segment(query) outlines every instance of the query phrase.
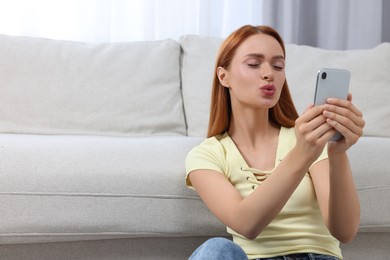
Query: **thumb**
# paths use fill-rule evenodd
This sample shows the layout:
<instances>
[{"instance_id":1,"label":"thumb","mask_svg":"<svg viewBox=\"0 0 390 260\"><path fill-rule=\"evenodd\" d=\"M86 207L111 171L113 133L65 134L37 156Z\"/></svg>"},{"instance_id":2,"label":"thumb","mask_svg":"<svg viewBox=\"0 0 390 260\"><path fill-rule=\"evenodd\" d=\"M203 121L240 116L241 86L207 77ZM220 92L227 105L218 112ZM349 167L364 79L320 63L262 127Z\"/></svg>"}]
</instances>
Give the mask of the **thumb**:
<instances>
[{"instance_id":1,"label":"thumb","mask_svg":"<svg viewBox=\"0 0 390 260\"><path fill-rule=\"evenodd\" d=\"M349 92L347 98L348 101L352 101L352 94L353 93Z\"/></svg>"}]
</instances>

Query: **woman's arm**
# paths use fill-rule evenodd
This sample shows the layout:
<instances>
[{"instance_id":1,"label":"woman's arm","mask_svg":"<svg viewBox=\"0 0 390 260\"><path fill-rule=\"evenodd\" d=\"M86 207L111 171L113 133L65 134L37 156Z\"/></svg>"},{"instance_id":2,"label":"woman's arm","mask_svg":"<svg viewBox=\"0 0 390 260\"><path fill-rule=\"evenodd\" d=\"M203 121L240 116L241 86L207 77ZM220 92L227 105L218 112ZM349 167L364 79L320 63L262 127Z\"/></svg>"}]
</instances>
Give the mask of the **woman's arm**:
<instances>
[{"instance_id":1,"label":"woman's arm","mask_svg":"<svg viewBox=\"0 0 390 260\"><path fill-rule=\"evenodd\" d=\"M323 160L313 165L310 171L315 189L318 202L325 222L331 234L341 242L346 243L352 240L356 234L360 219L360 205L354 182L349 164L347 155L346 154L337 158L329 158L329 160Z\"/></svg>"},{"instance_id":2,"label":"woman's arm","mask_svg":"<svg viewBox=\"0 0 390 260\"><path fill-rule=\"evenodd\" d=\"M227 226L249 239L254 239L275 217L280 211L301 181L305 173L308 169L311 163L298 151L291 151L284 159L270 176L256 189L248 196L243 198L238 191L230 182L224 174L211 170L198 170L192 171L189 175L190 181L200 197L213 214Z\"/></svg>"},{"instance_id":3,"label":"woman's arm","mask_svg":"<svg viewBox=\"0 0 390 260\"><path fill-rule=\"evenodd\" d=\"M346 243L352 240L356 235L360 219L360 205L353 178L351 169L346 151L354 144L356 143L362 134L362 130L365 124L361 112L351 103L352 97L350 93L347 100L329 100L329 104L325 106L324 116L327 116L327 123L343 134L344 138L336 142L329 142L328 147L328 152L329 160L322 161L313 166L310 171L312 177L320 207L325 221L332 235L342 242Z\"/></svg>"},{"instance_id":4,"label":"woman's arm","mask_svg":"<svg viewBox=\"0 0 390 260\"><path fill-rule=\"evenodd\" d=\"M242 198L240 194L224 175L215 171L207 170L195 170L189 174L190 181L204 202L214 215L218 218L226 225L249 239L254 239L271 222L284 206L296 188L299 184L311 165L318 157L321 153L327 141L335 133L326 122L326 118L322 114L324 108L318 107L313 107L297 120L295 129L297 138L296 145L288 154L269 177L254 191L249 196Z\"/></svg>"}]
</instances>

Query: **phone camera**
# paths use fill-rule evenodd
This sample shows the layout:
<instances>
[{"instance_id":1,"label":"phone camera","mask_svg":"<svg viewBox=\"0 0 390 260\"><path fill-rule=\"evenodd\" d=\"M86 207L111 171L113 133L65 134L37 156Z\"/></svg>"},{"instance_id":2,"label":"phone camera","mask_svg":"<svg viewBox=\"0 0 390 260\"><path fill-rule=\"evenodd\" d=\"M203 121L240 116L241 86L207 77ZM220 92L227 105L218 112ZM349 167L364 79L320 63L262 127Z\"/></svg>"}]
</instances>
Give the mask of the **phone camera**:
<instances>
[{"instance_id":1,"label":"phone camera","mask_svg":"<svg viewBox=\"0 0 390 260\"><path fill-rule=\"evenodd\" d=\"M321 79L326 79L327 75L326 71L325 73L324 71L321 76L323 78Z\"/></svg>"}]
</instances>

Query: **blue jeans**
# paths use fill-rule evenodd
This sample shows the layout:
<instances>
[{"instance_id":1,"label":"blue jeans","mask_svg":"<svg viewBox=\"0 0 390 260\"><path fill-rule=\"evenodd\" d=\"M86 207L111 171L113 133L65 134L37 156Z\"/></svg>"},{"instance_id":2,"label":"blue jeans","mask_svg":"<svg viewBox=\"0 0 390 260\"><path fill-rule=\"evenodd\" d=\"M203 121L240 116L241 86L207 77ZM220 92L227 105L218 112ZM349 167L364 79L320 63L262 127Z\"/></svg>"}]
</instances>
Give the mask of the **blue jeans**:
<instances>
[{"instance_id":1,"label":"blue jeans","mask_svg":"<svg viewBox=\"0 0 390 260\"><path fill-rule=\"evenodd\" d=\"M223 238L215 237L217 238L212 238L203 243L201 246L196 249L190 257L189 260L244 260L248 260L247 256L241 247L230 240Z\"/></svg>"},{"instance_id":2,"label":"blue jeans","mask_svg":"<svg viewBox=\"0 0 390 260\"><path fill-rule=\"evenodd\" d=\"M190 257L189 260L206 260L210 259L217 260L248 260L247 256L241 247L230 240L224 238L220 238L212 238L203 243L201 246L196 249ZM259 258L255 260L337 260L339 259L333 256L323 255L311 253L301 253L297 254L267 258Z\"/></svg>"},{"instance_id":3,"label":"blue jeans","mask_svg":"<svg viewBox=\"0 0 390 260\"><path fill-rule=\"evenodd\" d=\"M283 256L274 257L268 258L258 258L254 260L339 260L337 257L326 255L317 254L313 253L297 253L299 254L294 254Z\"/></svg>"}]
</instances>

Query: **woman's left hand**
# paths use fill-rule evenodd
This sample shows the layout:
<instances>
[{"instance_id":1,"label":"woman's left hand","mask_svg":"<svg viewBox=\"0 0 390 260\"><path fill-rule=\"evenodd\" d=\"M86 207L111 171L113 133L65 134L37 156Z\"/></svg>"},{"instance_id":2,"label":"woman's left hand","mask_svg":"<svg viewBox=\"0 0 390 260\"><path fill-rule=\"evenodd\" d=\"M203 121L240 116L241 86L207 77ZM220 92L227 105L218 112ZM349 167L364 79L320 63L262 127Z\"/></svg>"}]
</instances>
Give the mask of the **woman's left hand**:
<instances>
[{"instance_id":1,"label":"woman's left hand","mask_svg":"<svg viewBox=\"0 0 390 260\"><path fill-rule=\"evenodd\" d=\"M342 134L343 138L337 141L330 141L328 145L328 152L333 154L346 152L351 146L355 144L362 135L365 124L363 117L362 112L355 107L352 103L352 96L350 92L346 100L332 98L328 99L326 105L324 105L324 110L323 114L327 119L327 123L331 126L336 130Z\"/></svg>"}]
</instances>

